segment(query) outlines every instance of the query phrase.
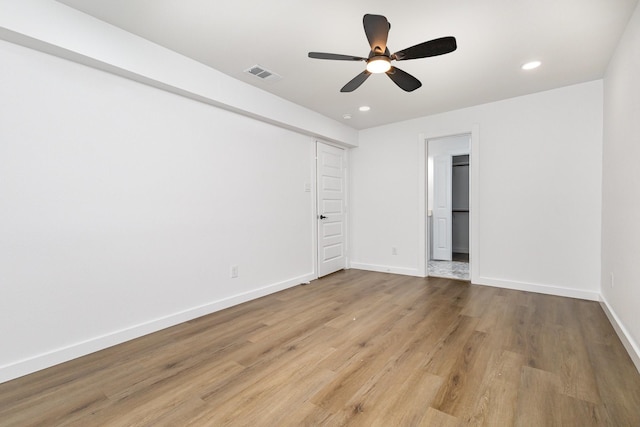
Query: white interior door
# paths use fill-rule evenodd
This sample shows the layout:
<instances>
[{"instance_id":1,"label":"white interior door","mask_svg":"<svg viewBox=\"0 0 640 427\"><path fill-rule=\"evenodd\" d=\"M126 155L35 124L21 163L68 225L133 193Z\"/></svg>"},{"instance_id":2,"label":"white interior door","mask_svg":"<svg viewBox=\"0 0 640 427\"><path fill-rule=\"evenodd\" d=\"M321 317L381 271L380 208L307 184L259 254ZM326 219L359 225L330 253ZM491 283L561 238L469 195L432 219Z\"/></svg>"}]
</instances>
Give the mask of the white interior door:
<instances>
[{"instance_id":1,"label":"white interior door","mask_svg":"<svg viewBox=\"0 0 640 427\"><path fill-rule=\"evenodd\" d=\"M345 150L318 142L317 141L316 152L317 171L316 186L317 190L318 222L318 276L321 277L345 268L346 257L345 252L345 166Z\"/></svg>"},{"instance_id":2,"label":"white interior door","mask_svg":"<svg viewBox=\"0 0 640 427\"><path fill-rule=\"evenodd\" d=\"M434 204L433 217L433 250L432 259L452 261L452 155L443 155L434 157L434 191L433 200Z\"/></svg>"}]
</instances>

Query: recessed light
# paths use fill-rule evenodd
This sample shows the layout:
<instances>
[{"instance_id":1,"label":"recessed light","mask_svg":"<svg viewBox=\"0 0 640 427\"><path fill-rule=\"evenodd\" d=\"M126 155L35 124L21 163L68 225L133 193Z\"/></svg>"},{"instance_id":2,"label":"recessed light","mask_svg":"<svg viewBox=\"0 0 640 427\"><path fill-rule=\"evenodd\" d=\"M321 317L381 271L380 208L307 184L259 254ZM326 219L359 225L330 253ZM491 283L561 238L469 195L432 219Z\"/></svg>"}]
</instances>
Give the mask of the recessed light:
<instances>
[{"instance_id":1,"label":"recessed light","mask_svg":"<svg viewBox=\"0 0 640 427\"><path fill-rule=\"evenodd\" d=\"M371 108L368 106L361 106L360 108L359 106L359 111L365 112L370 110Z\"/></svg>"},{"instance_id":2,"label":"recessed light","mask_svg":"<svg viewBox=\"0 0 640 427\"><path fill-rule=\"evenodd\" d=\"M348 120L352 118L351 114L344 114L343 117L343 119Z\"/></svg>"},{"instance_id":3,"label":"recessed light","mask_svg":"<svg viewBox=\"0 0 640 427\"><path fill-rule=\"evenodd\" d=\"M541 62L539 61L532 61L527 63L526 63L520 67L524 70L531 70L537 68L541 65Z\"/></svg>"}]
</instances>

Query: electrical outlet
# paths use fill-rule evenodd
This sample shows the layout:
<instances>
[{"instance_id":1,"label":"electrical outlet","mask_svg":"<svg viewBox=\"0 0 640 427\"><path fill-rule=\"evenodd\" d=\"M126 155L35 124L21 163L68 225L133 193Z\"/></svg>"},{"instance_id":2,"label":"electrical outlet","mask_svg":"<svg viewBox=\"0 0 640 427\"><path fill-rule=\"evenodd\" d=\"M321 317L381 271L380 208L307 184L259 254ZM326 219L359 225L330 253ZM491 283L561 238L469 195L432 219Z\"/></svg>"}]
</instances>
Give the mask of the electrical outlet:
<instances>
[{"instance_id":1,"label":"electrical outlet","mask_svg":"<svg viewBox=\"0 0 640 427\"><path fill-rule=\"evenodd\" d=\"M239 274L238 270L238 266L237 265L233 265L232 267L231 265L231 278L237 278Z\"/></svg>"},{"instance_id":2,"label":"electrical outlet","mask_svg":"<svg viewBox=\"0 0 640 427\"><path fill-rule=\"evenodd\" d=\"M397 249L396 247L392 247L391 250L391 254L393 255L397 255Z\"/></svg>"}]
</instances>

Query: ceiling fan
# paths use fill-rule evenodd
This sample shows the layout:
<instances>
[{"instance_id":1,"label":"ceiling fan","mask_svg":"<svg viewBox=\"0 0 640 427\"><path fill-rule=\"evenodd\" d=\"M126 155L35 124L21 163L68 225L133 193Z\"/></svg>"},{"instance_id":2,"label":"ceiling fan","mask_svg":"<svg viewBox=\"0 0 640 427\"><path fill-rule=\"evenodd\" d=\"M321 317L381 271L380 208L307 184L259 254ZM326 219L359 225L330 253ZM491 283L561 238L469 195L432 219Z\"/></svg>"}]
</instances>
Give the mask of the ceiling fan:
<instances>
[{"instance_id":1,"label":"ceiling fan","mask_svg":"<svg viewBox=\"0 0 640 427\"><path fill-rule=\"evenodd\" d=\"M371 48L368 58L346 55L317 52L309 52L308 57L318 59L353 61L363 61L367 63L366 70L359 74L345 85L340 92L351 92L358 88L372 73L386 73L393 82L402 89L408 92L418 89L422 85L420 81L411 75L391 65L392 60L398 61L423 58L445 54L455 51L457 46L455 37L448 36L424 42L397 52L391 55L387 45L387 41L390 24L384 16L380 15L365 14L363 18L364 29Z\"/></svg>"}]
</instances>

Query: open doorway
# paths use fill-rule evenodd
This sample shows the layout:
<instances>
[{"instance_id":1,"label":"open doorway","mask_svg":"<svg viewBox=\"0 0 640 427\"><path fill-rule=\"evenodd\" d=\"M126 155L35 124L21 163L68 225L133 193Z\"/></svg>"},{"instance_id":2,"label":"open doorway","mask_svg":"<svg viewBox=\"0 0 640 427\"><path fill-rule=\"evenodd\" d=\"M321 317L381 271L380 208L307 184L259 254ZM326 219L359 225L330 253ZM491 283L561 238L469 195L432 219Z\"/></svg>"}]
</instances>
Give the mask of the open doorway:
<instances>
[{"instance_id":1,"label":"open doorway","mask_svg":"<svg viewBox=\"0 0 640 427\"><path fill-rule=\"evenodd\" d=\"M470 281L470 156L471 134L464 134L428 140L427 146L427 218L428 254L427 267L429 276L444 277Z\"/></svg>"}]
</instances>

